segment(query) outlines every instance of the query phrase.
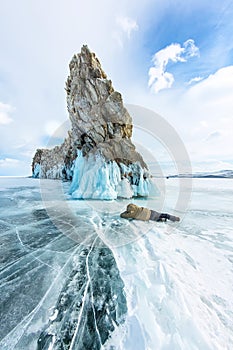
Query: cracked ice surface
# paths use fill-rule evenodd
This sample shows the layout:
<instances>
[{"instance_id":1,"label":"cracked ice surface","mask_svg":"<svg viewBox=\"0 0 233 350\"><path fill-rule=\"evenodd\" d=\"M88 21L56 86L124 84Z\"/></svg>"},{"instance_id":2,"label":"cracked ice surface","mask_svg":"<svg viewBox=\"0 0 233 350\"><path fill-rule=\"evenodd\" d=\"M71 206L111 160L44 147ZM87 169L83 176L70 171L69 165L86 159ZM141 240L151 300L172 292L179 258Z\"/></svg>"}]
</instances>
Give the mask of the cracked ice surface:
<instances>
[{"instance_id":1,"label":"cracked ice surface","mask_svg":"<svg viewBox=\"0 0 233 350\"><path fill-rule=\"evenodd\" d=\"M231 180L195 180L192 201L187 214L180 224L128 221L120 218L119 214L128 204L129 200L99 201L72 201L69 195L59 195L59 181L22 179L0 179L0 236L1 240L0 251L0 315L1 319L0 336L0 350L47 349L120 349L124 350L175 349L223 349L230 350L233 346L233 277L232 273L233 255L233 241L232 236L233 216L231 203L232 195ZM178 180L169 178L165 210L171 213ZM154 200L134 200L135 204L144 205L156 209L158 203Z\"/></svg>"}]
</instances>

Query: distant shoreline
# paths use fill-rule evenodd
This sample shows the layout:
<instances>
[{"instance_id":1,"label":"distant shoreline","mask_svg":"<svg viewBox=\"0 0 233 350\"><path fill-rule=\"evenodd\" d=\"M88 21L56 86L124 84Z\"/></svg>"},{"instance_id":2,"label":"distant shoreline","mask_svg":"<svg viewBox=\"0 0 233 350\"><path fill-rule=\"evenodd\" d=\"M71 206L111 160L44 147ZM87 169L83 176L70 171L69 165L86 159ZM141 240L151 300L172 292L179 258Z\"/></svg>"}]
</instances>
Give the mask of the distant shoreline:
<instances>
[{"instance_id":1,"label":"distant shoreline","mask_svg":"<svg viewBox=\"0 0 233 350\"><path fill-rule=\"evenodd\" d=\"M228 179L232 179L233 177L233 170L219 170L221 171L203 172L198 172L191 174L180 174L163 176L162 177L165 178L169 179L170 178L206 178L210 179L211 178ZM159 176L153 175L153 177L157 178L161 177L161 176Z\"/></svg>"},{"instance_id":2,"label":"distant shoreline","mask_svg":"<svg viewBox=\"0 0 233 350\"><path fill-rule=\"evenodd\" d=\"M196 174L191 175L187 174L188 175L174 175L162 176L152 175L152 178L162 178L166 179L179 178L190 178L215 179L233 179L233 175L229 176L213 175L194 175ZM0 179L3 178L27 178L36 179L31 176L27 176L9 175L10 176L4 175L0 175ZM50 179L53 180L55 179Z\"/></svg>"},{"instance_id":3,"label":"distant shoreline","mask_svg":"<svg viewBox=\"0 0 233 350\"><path fill-rule=\"evenodd\" d=\"M227 177L229 176L216 176L208 175L204 176L188 175L184 176L186 175L173 175L171 176L166 176L165 178L169 179L170 178L201 178L212 179L210 178L215 179L233 179L233 176Z\"/></svg>"}]
</instances>

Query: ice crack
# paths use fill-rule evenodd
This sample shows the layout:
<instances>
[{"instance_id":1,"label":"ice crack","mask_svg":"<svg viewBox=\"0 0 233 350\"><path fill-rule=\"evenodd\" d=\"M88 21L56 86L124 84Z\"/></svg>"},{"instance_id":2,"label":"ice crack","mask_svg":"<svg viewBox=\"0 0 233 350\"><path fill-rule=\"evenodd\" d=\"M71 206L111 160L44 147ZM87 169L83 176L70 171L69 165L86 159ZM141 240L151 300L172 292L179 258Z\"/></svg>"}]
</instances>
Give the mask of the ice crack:
<instances>
[{"instance_id":1,"label":"ice crack","mask_svg":"<svg viewBox=\"0 0 233 350\"><path fill-rule=\"evenodd\" d=\"M94 240L88 253L86 257L86 263L87 277L87 281L84 293L82 300L82 306L79 314L78 321L74 334L72 338L71 343L69 349L70 350L74 349L75 343L81 321L82 316L85 304L85 300L86 302L89 287L91 284L91 279L90 275L88 262L90 254L93 249L95 243L98 237L98 235ZM102 345L99 332L97 327L96 320L95 318L95 322L95 323L98 336L100 341L101 346L102 348ZM91 292L92 296L92 307L94 307L93 304L93 295ZM95 317L95 313L94 316Z\"/></svg>"}]
</instances>

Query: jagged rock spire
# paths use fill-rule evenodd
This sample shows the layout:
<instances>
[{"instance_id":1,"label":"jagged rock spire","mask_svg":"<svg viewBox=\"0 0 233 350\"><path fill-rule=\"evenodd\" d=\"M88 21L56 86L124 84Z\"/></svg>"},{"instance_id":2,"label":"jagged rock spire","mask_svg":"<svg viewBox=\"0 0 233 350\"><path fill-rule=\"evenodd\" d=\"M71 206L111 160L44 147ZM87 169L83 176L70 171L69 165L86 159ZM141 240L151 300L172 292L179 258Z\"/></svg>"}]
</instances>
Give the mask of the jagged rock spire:
<instances>
[{"instance_id":1,"label":"jagged rock spire","mask_svg":"<svg viewBox=\"0 0 233 350\"><path fill-rule=\"evenodd\" d=\"M92 54L87 46L83 46L80 54L74 55L70 63L70 74L66 82L67 100L67 106L72 126L72 134L76 144L82 150L84 155L90 151L95 152L98 150L108 160L119 159L125 163L129 164L131 162L140 161L141 165L146 166L139 154L135 152L135 148L130 140L132 133L133 126L131 117L123 104L122 98L120 93L114 90L111 80L108 80L106 75L102 68L98 59L93 52Z\"/></svg>"},{"instance_id":2,"label":"jagged rock spire","mask_svg":"<svg viewBox=\"0 0 233 350\"><path fill-rule=\"evenodd\" d=\"M122 193L122 189L131 186L128 192L137 195L146 195L148 191L147 180L149 176L147 166L131 141L133 127L132 119L123 103L121 94L114 89L111 82L103 70L97 57L84 45L79 54L74 55L69 65L70 73L66 81L67 107L72 127L62 145L51 149L37 150L33 159L32 168L34 177L51 178L64 178L69 180L73 179L71 188L78 193L77 198L116 198L117 194ZM100 179L96 183L95 174L91 174L93 187L93 191L98 194L93 197L88 183L83 172L91 171L92 167L97 167L96 172ZM84 163L79 161L79 157L84 157ZM82 173L76 168L82 166ZM103 187L99 188L101 180ZM100 194L106 193L106 197ZM121 183L124 179L127 182Z\"/></svg>"}]
</instances>

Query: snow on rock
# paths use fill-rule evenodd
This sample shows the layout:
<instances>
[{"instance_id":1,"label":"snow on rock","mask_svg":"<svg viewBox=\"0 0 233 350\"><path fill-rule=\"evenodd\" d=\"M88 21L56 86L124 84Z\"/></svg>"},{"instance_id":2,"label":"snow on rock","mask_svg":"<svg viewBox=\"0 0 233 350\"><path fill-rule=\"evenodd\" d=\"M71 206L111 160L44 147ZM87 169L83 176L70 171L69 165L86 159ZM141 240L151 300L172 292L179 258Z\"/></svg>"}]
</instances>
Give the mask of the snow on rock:
<instances>
[{"instance_id":1,"label":"snow on rock","mask_svg":"<svg viewBox=\"0 0 233 350\"><path fill-rule=\"evenodd\" d=\"M33 177L72 180L70 192L74 198L113 199L119 197L130 198L134 196L147 196L154 192L154 188L147 166L142 157L136 150L131 140L133 126L131 117L123 104L121 94L113 89L111 80L108 80L95 54L90 52L87 46L83 46L80 53L73 56L69 66L70 72L66 83L67 99L67 106L72 127L62 145L49 149L38 149L33 157L32 168Z\"/></svg>"}]
</instances>

